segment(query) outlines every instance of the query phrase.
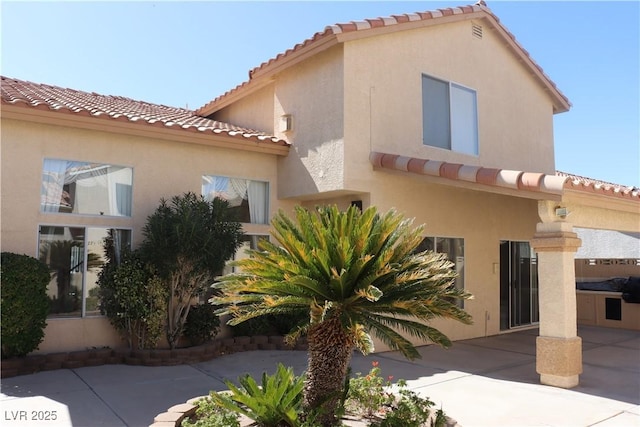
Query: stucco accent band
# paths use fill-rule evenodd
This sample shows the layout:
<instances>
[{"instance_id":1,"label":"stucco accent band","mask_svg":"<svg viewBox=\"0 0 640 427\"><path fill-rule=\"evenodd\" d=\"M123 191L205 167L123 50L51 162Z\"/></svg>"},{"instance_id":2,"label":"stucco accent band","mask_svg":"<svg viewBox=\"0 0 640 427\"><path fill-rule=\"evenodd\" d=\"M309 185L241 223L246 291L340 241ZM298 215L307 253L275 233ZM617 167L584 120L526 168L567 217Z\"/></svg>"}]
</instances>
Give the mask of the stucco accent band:
<instances>
[{"instance_id":1,"label":"stucco accent band","mask_svg":"<svg viewBox=\"0 0 640 427\"><path fill-rule=\"evenodd\" d=\"M550 385L567 388L578 385L578 375L582 373L582 341L580 337L562 338L538 336L536 340L536 370L541 376L541 382Z\"/></svg>"},{"instance_id":2,"label":"stucco accent band","mask_svg":"<svg viewBox=\"0 0 640 427\"><path fill-rule=\"evenodd\" d=\"M582 241L578 238L576 233L571 232L557 231L558 232L542 233L536 233L530 243L532 248L537 252L576 252L581 245Z\"/></svg>"}]
</instances>

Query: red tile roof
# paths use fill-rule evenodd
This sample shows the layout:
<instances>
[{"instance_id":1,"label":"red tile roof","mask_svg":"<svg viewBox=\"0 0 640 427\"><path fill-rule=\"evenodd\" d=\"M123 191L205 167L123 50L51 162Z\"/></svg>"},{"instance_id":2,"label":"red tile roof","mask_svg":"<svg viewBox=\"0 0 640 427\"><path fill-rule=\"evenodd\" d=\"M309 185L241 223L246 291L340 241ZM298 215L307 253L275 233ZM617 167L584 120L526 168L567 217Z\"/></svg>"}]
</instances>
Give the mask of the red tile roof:
<instances>
[{"instance_id":1,"label":"red tile roof","mask_svg":"<svg viewBox=\"0 0 640 427\"><path fill-rule=\"evenodd\" d=\"M410 22L434 20L445 17L456 15L468 15L476 13L480 13L487 17L505 38L512 43L516 52L533 68L538 72L544 84L552 91L559 103L563 104L561 111L566 111L570 108L571 104L567 97L558 89L556 85L520 44L509 30L501 24L499 19L486 5L485 1L481 0L475 4L471 5L398 15L361 21L354 21L327 26L323 32L318 32L309 38L271 59L254 68L249 72L250 80L235 87L196 110L199 114L208 115L215 111L216 104L233 94L249 86L257 74L279 63L284 59L308 48L315 46L331 37L335 37L340 34L354 32L365 32L372 29L383 27L399 26Z\"/></svg>"},{"instance_id":2,"label":"red tile roof","mask_svg":"<svg viewBox=\"0 0 640 427\"><path fill-rule=\"evenodd\" d=\"M1 99L2 105L11 105L44 110L68 113L82 116L121 121L165 128L204 133L223 134L243 139L282 145L289 145L284 141L259 131L239 127L200 116L195 112L190 110L162 105L153 104L124 97L103 95L9 78L1 76Z\"/></svg>"},{"instance_id":3,"label":"red tile roof","mask_svg":"<svg viewBox=\"0 0 640 427\"><path fill-rule=\"evenodd\" d=\"M375 168L388 169L420 175L431 176L456 181L461 181L493 187L550 194L560 196L568 189L640 201L640 189L635 187L629 187L558 172L554 175L481 167L408 157L388 153L372 152L370 156L370 161Z\"/></svg>"},{"instance_id":4,"label":"red tile roof","mask_svg":"<svg viewBox=\"0 0 640 427\"><path fill-rule=\"evenodd\" d=\"M595 179L580 176L560 171L556 171L556 175L565 178L565 188L577 189L583 191L606 194L610 194L635 197L640 197L640 188L632 186L626 186Z\"/></svg>"}]
</instances>

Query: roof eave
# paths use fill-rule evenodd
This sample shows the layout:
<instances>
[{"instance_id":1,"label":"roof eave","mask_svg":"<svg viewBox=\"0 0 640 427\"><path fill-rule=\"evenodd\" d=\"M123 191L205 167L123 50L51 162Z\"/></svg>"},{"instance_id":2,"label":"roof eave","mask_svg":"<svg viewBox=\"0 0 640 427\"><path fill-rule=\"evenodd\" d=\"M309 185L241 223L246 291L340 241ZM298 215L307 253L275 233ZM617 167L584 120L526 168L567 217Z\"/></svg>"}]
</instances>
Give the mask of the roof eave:
<instances>
[{"instance_id":1,"label":"roof eave","mask_svg":"<svg viewBox=\"0 0 640 427\"><path fill-rule=\"evenodd\" d=\"M429 19L419 19L411 20L409 16L417 14L402 15L406 20L395 25L386 25L378 26L370 25L374 20L362 23L364 28L358 27L358 23L351 23L357 29L344 31L340 24L327 27L323 33L318 33L312 38L290 49L250 71L250 80L240 85L195 111L200 115L207 116L229 105L272 82L275 75L283 70L335 45L362 38L398 31L473 19L485 19L497 31L499 36L519 59L527 66L532 76L538 80L553 101L553 114L563 113L570 110L571 104L568 98L562 93L522 46L517 42L515 38L500 22L499 18L487 7L481 4L472 5L470 12L458 13L443 15Z\"/></svg>"},{"instance_id":2,"label":"roof eave","mask_svg":"<svg viewBox=\"0 0 640 427\"><path fill-rule=\"evenodd\" d=\"M569 111L572 105L568 98L560 91L550 78L544 72L541 67L537 64L523 47L516 41L515 37L500 22L499 18L495 15L485 6L480 6L483 10L483 16L499 34L500 38L504 40L513 53L517 55L520 61L524 62L531 71L531 74L541 82L548 93L553 100L553 113L557 114Z\"/></svg>"},{"instance_id":3,"label":"roof eave","mask_svg":"<svg viewBox=\"0 0 640 427\"><path fill-rule=\"evenodd\" d=\"M249 74L250 80L240 85L196 110L196 114L203 116L208 116L246 96L273 83L275 75L292 66L318 54L319 53L339 44L337 37L331 32L325 32L322 36L305 45L293 48L262 65L251 70Z\"/></svg>"},{"instance_id":4,"label":"roof eave","mask_svg":"<svg viewBox=\"0 0 640 427\"><path fill-rule=\"evenodd\" d=\"M191 143L229 149L257 152L282 156L287 156L289 152L289 145L284 141L261 140L255 136L248 137L240 133L210 130L201 131L194 127L184 128L177 126L173 128L167 127L159 122L155 125L142 121L131 121L125 118L115 119L107 115L93 116L89 114L74 113L68 110L57 110L35 108L25 103L12 104L2 101L0 112L0 118L11 119L99 131L152 138L176 142Z\"/></svg>"}]
</instances>

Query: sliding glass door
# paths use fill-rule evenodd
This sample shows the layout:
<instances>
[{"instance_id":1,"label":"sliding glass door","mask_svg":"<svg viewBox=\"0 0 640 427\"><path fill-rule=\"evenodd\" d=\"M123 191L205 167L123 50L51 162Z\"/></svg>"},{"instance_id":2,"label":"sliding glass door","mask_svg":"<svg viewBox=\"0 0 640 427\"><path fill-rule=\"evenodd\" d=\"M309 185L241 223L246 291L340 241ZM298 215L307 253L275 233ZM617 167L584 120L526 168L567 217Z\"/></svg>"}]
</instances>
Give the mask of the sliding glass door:
<instances>
[{"instance_id":1,"label":"sliding glass door","mask_svg":"<svg viewBox=\"0 0 640 427\"><path fill-rule=\"evenodd\" d=\"M504 330L539 323L537 263L536 256L528 242L501 241L500 246L500 329Z\"/></svg>"}]
</instances>

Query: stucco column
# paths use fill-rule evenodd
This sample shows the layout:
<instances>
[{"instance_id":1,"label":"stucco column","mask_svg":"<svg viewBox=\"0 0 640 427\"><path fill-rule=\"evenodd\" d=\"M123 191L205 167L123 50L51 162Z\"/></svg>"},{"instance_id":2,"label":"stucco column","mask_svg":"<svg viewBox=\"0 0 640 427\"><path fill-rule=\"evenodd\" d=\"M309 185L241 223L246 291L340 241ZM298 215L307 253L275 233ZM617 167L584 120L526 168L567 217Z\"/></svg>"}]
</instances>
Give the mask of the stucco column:
<instances>
[{"instance_id":1,"label":"stucco column","mask_svg":"<svg viewBox=\"0 0 640 427\"><path fill-rule=\"evenodd\" d=\"M537 253L538 265L540 331L536 341L536 370L540 375L540 383L569 389L579 384L579 375L582 371L582 347L581 338L577 336L577 321L574 254L581 245L581 241L573 231L572 225L561 218L556 217L554 207L547 202L540 202L540 216L543 222L537 224L536 233L530 244Z\"/></svg>"}]
</instances>

